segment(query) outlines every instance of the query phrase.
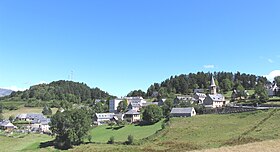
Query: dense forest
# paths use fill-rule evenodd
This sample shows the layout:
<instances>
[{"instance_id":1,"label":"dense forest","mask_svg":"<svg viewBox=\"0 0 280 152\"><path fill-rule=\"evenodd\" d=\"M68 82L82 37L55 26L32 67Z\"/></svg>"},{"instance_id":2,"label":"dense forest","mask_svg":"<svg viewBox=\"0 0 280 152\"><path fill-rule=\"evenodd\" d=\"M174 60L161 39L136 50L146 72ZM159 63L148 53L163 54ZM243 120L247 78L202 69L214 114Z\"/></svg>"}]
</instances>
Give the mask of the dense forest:
<instances>
[{"instance_id":1,"label":"dense forest","mask_svg":"<svg viewBox=\"0 0 280 152\"><path fill-rule=\"evenodd\" d=\"M246 90L255 89L255 88L258 83L265 84L269 83L266 77L253 75L254 74L248 74L237 72L238 73L224 72L218 72L210 73L198 72L196 73L189 73L188 75L184 74L177 76L172 76L164 81L160 83L155 83L148 88L146 96L149 97L156 96L157 94L158 93L164 96L168 94L174 93L179 94L186 94L193 93L194 88L195 89L208 89L210 84L210 80L212 76L215 78L216 84L218 87L218 89L221 93L233 90L233 89L242 90ZM130 93L130 94L134 92L141 92L139 91L134 91Z\"/></svg>"},{"instance_id":2,"label":"dense forest","mask_svg":"<svg viewBox=\"0 0 280 152\"><path fill-rule=\"evenodd\" d=\"M77 103L89 100L100 99L105 99L111 97L107 92L103 91L98 88L92 88L92 89L85 84L77 82L61 80L59 81L55 81L48 84L42 84L31 86L30 89L23 91L13 92L10 96L4 97L7 98L15 98L25 100L35 99L44 101L57 100L65 100L70 102Z\"/></svg>"}]
</instances>

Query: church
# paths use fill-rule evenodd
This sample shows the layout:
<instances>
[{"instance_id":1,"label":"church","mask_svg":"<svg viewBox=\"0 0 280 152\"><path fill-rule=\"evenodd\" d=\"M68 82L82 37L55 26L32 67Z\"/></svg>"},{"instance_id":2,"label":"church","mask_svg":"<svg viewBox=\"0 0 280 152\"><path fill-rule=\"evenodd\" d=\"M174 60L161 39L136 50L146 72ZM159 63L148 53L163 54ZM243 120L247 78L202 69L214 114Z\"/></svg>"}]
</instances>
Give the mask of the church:
<instances>
[{"instance_id":1,"label":"church","mask_svg":"<svg viewBox=\"0 0 280 152\"><path fill-rule=\"evenodd\" d=\"M215 83L215 81L213 77L213 75L211 79L210 90L210 94L207 94L206 98L204 99L203 104L205 107L212 108L216 108L225 106L228 102L226 102L225 98L222 94L218 94L217 91L217 87Z\"/></svg>"}]
</instances>

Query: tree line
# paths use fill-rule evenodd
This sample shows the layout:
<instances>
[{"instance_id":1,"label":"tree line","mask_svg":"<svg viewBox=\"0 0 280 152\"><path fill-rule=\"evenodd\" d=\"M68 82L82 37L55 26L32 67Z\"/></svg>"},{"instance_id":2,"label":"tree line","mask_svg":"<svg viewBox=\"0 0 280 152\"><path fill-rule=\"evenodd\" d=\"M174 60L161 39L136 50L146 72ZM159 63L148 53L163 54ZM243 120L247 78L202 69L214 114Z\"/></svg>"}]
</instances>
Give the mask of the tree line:
<instances>
[{"instance_id":1,"label":"tree line","mask_svg":"<svg viewBox=\"0 0 280 152\"><path fill-rule=\"evenodd\" d=\"M234 89L243 89L247 90L254 89L257 85L258 84L267 84L268 82L267 78L262 76L257 76L252 74L248 74L237 72L238 73L226 72L218 72L210 73L198 72L196 73L182 74L178 76L172 76L169 78L160 83L155 83L151 85L148 89L145 96L150 97L157 96L158 94L162 96L166 96L173 93L176 94L188 94L193 93L194 88L195 89L203 89L207 90L208 89L210 85L210 81L212 76L214 77L216 82L215 82L218 87L218 90L223 93L224 92L230 91ZM141 91L132 91L130 94L134 92L137 93Z\"/></svg>"}]
</instances>

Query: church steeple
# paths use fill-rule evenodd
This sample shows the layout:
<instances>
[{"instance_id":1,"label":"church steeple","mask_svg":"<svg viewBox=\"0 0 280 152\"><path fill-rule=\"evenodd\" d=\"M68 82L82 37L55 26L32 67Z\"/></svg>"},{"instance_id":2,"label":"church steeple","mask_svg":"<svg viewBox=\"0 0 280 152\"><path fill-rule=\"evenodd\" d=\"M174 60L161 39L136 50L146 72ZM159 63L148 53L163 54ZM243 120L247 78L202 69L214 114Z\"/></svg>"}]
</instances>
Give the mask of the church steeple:
<instances>
[{"instance_id":1,"label":"church steeple","mask_svg":"<svg viewBox=\"0 0 280 152\"><path fill-rule=\"evenodd\" d=\"M212 75L210 87L211 91L211 94L216 94L217 93L216 88L215 80L214 79Z\"/></svg>"}]
</instances>

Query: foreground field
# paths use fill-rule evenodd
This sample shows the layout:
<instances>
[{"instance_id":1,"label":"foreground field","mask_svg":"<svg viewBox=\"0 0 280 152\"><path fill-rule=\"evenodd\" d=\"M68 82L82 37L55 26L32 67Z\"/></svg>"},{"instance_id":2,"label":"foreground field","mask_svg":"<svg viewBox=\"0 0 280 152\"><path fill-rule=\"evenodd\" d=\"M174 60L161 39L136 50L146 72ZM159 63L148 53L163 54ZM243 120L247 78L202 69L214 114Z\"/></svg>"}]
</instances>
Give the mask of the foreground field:
<instances>
[{"instance_id":1,"label":"foreground field","mask_svg":"<svg viewBox=\"0 0 280 152\"><path fill-rule=\"evenodd\" d=\"M155 125L142 127L140 126L128 125L117 130L112 129L107 126L103 126L95 128L91 131L93 137L92 142L97 142L100 144L94 143L84 144L69 150L72 151L108 151L121 152L125 151L138 152L143 151L160 152L169 151L173 152L182 151L200 150L205 151L244 151L244 148L249 149L259 146L260 148L249 150L250 151L263 151L261 148L267 151L266 147L272 149L272 151L279 147L280 135L280 110L273 110L249 112L245 113L220 115L199 115L194 117L182 118L172 118L166 128L153 135L151 135L161 128L161 121ZM43 135L28 135L23 138L16 138L0 137L0 147L4 147L11 151L23 150L26 151L57 151L52 147L42 148L38 148L40 143L45 141L52 140L51 137ZM124 142L129 134L133 135L137 142L137 145L105 144L111 136L114 136L116 141ZM141 138L145 138L149 137L144 140L140 140ZM11 145L13 149L8 149Z\"/></svg>"},{"instance_id":2,"label":"foreground field","mask_svg":"<svg viewBox=\"0 0 280 152\"><path fill-rule=\"evenodd\" d=\"M159 133L158 135L141 145L127 146L129 145L119 145L97 144L89 144L76 147L71 150L76 151L146 151L184 151L217 148L225 146L232 146L272 139L280 139L280 111L274 110L270 110L268 111L260 111L236 114L222 115L203 115L190 118L175 118L171 119L169 127Z\"/></svg>"}]
</instances>

